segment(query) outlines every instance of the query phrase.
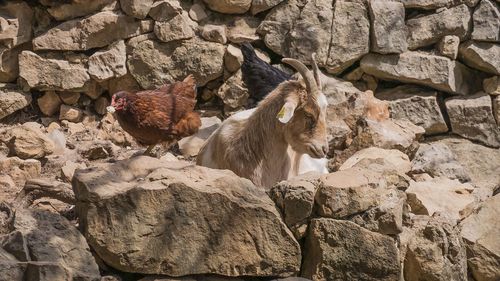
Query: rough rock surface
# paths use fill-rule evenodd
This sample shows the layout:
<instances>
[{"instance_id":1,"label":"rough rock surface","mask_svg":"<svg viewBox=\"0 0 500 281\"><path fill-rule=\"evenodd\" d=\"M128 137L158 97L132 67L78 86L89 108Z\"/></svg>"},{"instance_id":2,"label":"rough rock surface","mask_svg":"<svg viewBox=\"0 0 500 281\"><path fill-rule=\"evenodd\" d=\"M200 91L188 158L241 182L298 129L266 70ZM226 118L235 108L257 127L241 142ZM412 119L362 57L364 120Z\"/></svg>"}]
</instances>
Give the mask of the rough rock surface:
<instances>
[{"instance_id":1,"label":"rough rock surface","mask_svg":"<svg viewBox=\"0 0 500 281\"><path fill-rule=\"evenodd\" d=\"M219 89L217 93L216 92L217 96L221 98L225 105L229 106L230 108L235 109L246 105L249 95L248 90L245 86L242 80L242 74L241 70L239 70L229 78L224 83Z\"/></svg>"},{"instance_id":2,"label":"rough rock surface","mask_svg":"<svg viewBox=\"0 0 500 281\"><path fill-rule=\"evenodd\" d=\"M18 89L16 85L12 84L0 84L0 119L1 119L27 106L32 102L32 98L30 93L26 93Z\"/></svg>"},{"instance_id":3,"label":"rough rock surface","mask_svg":"<svg viewBox=\"0 0 500 281\"><path fill-rule=\"evenodd\" d=\"M144 19L148 14L153 4L154 0L120 0L120 4L121 8L126 14L140 19Z\"/></svg>"},{"instance_id":4,"label":"rough rock surface","mask_svg":"<svg viewBox=\"0 0 500 281\"><path fill-rule=\"evenodd\" d=\"M500 233L498 228L500 215L500 196L496 195L484 202L476 212L461 222L461 235L465 242L467 249L467 255L469 267L475 280L496 280L500 278L500 243L498 240Z\"/></svg>"},{"instance_id":5,"label":"rough rock surface","mask_svg":"<svg viewBox=\"0 0 500 281\"><path fill-rule=\"evenodd\" d=\"M160 86L165 82L170 82L182 80L189 74L194 74L198 86L203 86L208 82L223 75L223 58L225 50L224 45L216 43L203 41L198 39L191 40L170 42L165 44L161 44L154 41L147 40L139 43L130 55L127 62L130 72L141 86L147 89L156 86Z\"/></svg>"},{"instance_id":6,"label":"rough rock surface","mask_svg":"<svg viewBox=\"0 0 500 281\"><path fill-rule=\"evenodd\" d=\"M197 26L196 23L191 20L186 12L180 14L175 16L168 21L162 22L158 21L155 23L154 32L158 39L164 42L168 42L176 40L180 40L192 38L195 34L194 29Z\"/></svg>"},{"instance_id":7,"label":"rough rock surface","mask_svg":"<svg viewBox=\"0 0 500 281\"><path fill-rule=\"evenodd\" d=\"M41 171L41 162L35 159L30 159L24 160L17 157L10 157L6 158L0 158L0 170L4 172L11 177L11 178L17 186L24 186L26 180L40 177Z\"/></svg>"},{"instance_id":8,"label":"rough rock surface","mask_svg":"<svg viewBox=\"0 0 500 281\"><path fill-rule=\"evenodd\" d=\"M433 44L439 41L444 35L455 35L462 39L465 38L469 30L469 24L471 19L471 15L468 7L464 4L447 9L437 13L408 20L406 23L408 28L408 45L409 49L413 50Z\"/></svg>"},{"instance_id":9,"label":"rough rock surface","mask_svg":"<svg viewBox=\"0 0 500 281\"><path fill-rule=\"evenodd\" d=\"M494 77L487 78L483 80L483 88L485 93L492 95L496 95L496 96L500 95L500 76L492 76Z\"/></svg>"},{"instance_id":10,"label":"rough rock surface","mask_svg":"<svg viewBox=\"0 0 500 281\"><path fill-rule=\"evenodd\" d=\"M62 102L60 96L54 91L47 91L43 96L37 99L37 103L40 110L43 114L47 116L51 116L56 113L59 109Z\"/></svg>"},{"instance_id":11,"label":"rough rock surface","mask_svg":"<svg viewBox=\"0 0 500 281\"><path fill-rule=\"evenodd\" d=\"M84 1L80 1L67 1L67 3L62 2L47 9L47 12L58 21L62 21L84 16L85 16L98 11L111 4L117 0L102 0Z\"/></svg>"},{"instance_id":12,"label":"rough rock surface","mask_svg":"<svg viewBox=\"0 0 500 281\"><path fill-rule=\"evenodd\" d=\"M302 266L302 276L314 280L395 280L399 280L399 275L401 270L399 261L397 248L393 239L387 236L369 231L351 222L323 218L312 220L309 229L305 244L304 264Z\"/></svg>"},{"instance_id":13,"label":"rough rock surface","mask_svg":"<svg viewBox=\"0 0 500 281\"><path fill-rule=\"evenodd\" d=\"M27 43L20 45L9 49L9 48L0 47L0 82L14 82L19 75L19 55L21 52L30 48L29 43Z\"/></svg>"},{"instance_id":14,"label":"rough rock surface","mask_svg":"<svg viewBox=\"0 0 500 281\"><path fill-rule=\"evenodd\" d=\"M86 241L80 232L68 221L59 215L45 211L21 209L16 211L12 232L0 238L0 249L10 256L10 260L0 259L0 269L9 266L20 269L18 273L19 279L3 279L7 280L72 280L92 281L100 279L99 269Z\"/></svg>"},{"instance_id":15,"label":"rough rock surface","mask_svg":"<svg viewBox=\"0 0 500 281\"><path fill-rule=\"evenodd\" d=\"M439 43L437 48L439 53L440 54L454 60L457 58L460 41L460 37L453 35L448 35L443 37Z\"/></svg>"},{"instance_id":16,"label":"rough rock surface","mask_svg":"<svg viewBox=\"0 0 500 281\"><path fill-rule=\"evenodd\" d=\"M101 82L107 80L111 78L117 78L122 76L127 73L126 62L126 47L124 41L120 40L112 44L103 51L99 51L95 53L89 57L89 67L88 72L92 78L96 80Z\"/></svg>"},{"instance_id":17,"label":"rough rock surface","mask_svg":"<svg viewBox=\"0 0 500 281\"><path fill-rule=\"evenodd\" d=\"M394 53L402 53L407 51L408 46L406 38L407 29L405 23L405 10L402 2L392 1L375 0L369 2L370 13L370 17L372 21L372 28L371 39L372 51L383 54Z\"/></svg>"},{"instance_id":18,"label":"rough rock surface","mask_svg":"<svg viewBox=\"0 0 500 281\"><path fill-rule=\"evenodd\" d=\"M299 245L281 220L278 212L264 190L257 189L249 180L239 178L229 171L213 170L183 162L166 162L146 157L137 157L132 159L76 172L74 182L77 205L83 231L90 244L107 264L122 270L152 274L166 274L172 276L207 273L231 276L245 275L262 276L286 276L298 273L301 257Z\"/></svg>"},{"instance_id":19,"label":"rough rock surface","mask_svg":"<svg viewBox=\"0 0 500 281\"><path fill-rule=\"evenodd\" d=\"M364 57L361 61L361 66L363 71L378 78L417 84L434 88L438 90L465 95L476 93L479 89L480 84L478 74L457 61L453 61L448 58L419 52L407 52L399 55L384 55L370 54Z\"/></svg>"},{"instance_id":20,"label":"rough rock surface","mask_svg":"<svg viewBox=\"0 0 500 281\"><path fill-rule=\"evenodd\" d=\"M491 98L487 94L481 92L479 93L468 97L452 98L446 99L446 107L450 119L452 132L459 135L472 140L478 141L486 145L493 147L500 147L500 129L495 120L493 115Z\"/></svg>"},{"instance_id":21,"label":"rough rock surface","mask_svg":"<svg viewBox=\"0 0 500 281\"><path fill-rule=\"evenodd\" d=\"M12 154L24 159L35 158L35 159L42 158L54 152L54 143L38 128L28 124L23 125L14 127L7 131L1 136L1 141L7 144L10 149Z\"/></svg>"},{"instance_id":22,"label":"rough rock surface","mask_svg":"<svg viewBox=\"0 0 500 281\"><path fill-rule=\"evenodd\" d=\"M246 12L250 9L252 2L252 0L203 0L208 6L211 9L217 12L228 14L242 14Z\"/></svg>"},{"instance_id":23,"label":"rough rock surface","mask_svg":"<svg viewBox=\"0 0 500 281\"><path fill-rule=\"evenodd\" d=\"M24 1L6 1L0 10L1 31L0 38L0 44L7 48L11 48L31 40L32 36L33 15L34 13L33 9Z\"/></svg>"},{"instance_id":24,"label":"rough rock surface","mask_svg":"<svg viewBox=\"0 0 500 281\"><path fill-rule=\"evenodd\" d=\"M500 45L492 43L486 42L480 42L468 41L468 42L461 44L459 50L459 56L462 61L466 64L471 67L491 74L500 75Z\"/></svg>"},{"instance_id":25,"label":"rough rock surface","mask_svg":"<svg viewBox=\"0 0 500 281\"><path fill-rule=\"evenodd\" d=\"M360 162L366 159L373 160L381 159L389 166L394 170L404 174L408 173L411 169L411 165L408 156L400 151L395 149L384 149L376 147L371 147L369 148L363 149L357 152L343 163L339 169L340 171L345 170L357 165Z\"/></svg>"},{"instance_id":26,"label":"rough rock surface","mask_svg":"<svg viewBox=\"0 0 500 281\"><path fill-rule=\"evenodd\" d=\"M111 11L104 11L83 19L78 19L67 21L49 30L45 33L37 37L33 41L33 49L38 50L86 50L99 47L104 47L117 40L129 38L144 33L152 31L152 25L150 21L137 21L132 17Z\"/></svg>"},{"instance_id":27,"label":"rough rock surface","mask_svg":"<svg viewBox=\"0 0 500 281\"><path fill-rule=\"evenodd\" d=\"M415 125L423 127L428 135L444 133L448 131L448 128L440 109L438 102L438 92L419 87L407 85L409 86L400 86L395 88L382 91L376 93L376 97L389 102L389 109L391 114L391 118L398 119L406 119L410 121Z\"/></svg>"},{"instance_id":28,"label":"rough rock surface","mask_svg":"<svg viewBox=\"0 0 500 281\"><path fill-rule=\"evenodd\" d=\"M498 4L498 0L496 5L493 1L487 0L482 0L476 8L473 14L473 26L472 39L474 40L481 41L500 42L500 10Z\"/></svg>"}]
</instances>

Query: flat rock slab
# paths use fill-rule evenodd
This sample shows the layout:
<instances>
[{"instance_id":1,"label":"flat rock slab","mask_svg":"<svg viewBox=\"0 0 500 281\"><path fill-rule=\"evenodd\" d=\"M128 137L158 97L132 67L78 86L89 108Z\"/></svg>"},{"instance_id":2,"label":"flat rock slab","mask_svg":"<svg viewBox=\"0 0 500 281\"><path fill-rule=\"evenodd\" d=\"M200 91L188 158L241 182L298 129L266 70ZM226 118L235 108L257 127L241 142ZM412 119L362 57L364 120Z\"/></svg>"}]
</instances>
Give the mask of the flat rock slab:
<instances>
[{"instance_id":1,"label":"flat rock slab","mask_svg":"<svg viewBox=\"0 0 500 281\"><path fill-rule=\"evenodd\" d=\"M459 57L464 63L473 68L480 70L484 72L493 74L500 75L500 45L498 44L487 42L481 42L469 41L460 45L459 50Z\"/></svg>"},{"instance_id":2,"label":"flat rock slab","mask_svg":"<svg viewBox=\"0 0 500 281\"><path fill-rule=\"evenodd\" d=\"M386 55L370 54L364 57L361 61L361 67L363 71L380 79L391 80L427 86L446 92L464 95L473 94L480 90L481 86L480 74L458 62L445 57L419 52L406 52L399 55Z\"/></svg>"},{"instance_id":3,"label":"flat rock slab","mask_svg":"<svg viewBox=\"0 0 500 281\"><path fill-rule=\"evenodd\" d=\"M169 162L142 156L131 159L76 172L73 180L78 212L84 234L99 256L108 264L122 271L150 274L165 274L171 276L181 276L193 274L216 274L228 276L292 276L299 271L301 256L299 245L283 222L273 202L262 189L257 188L248 180L237 177L232 172L205 168L186 162Z\"/></svg>"},{"instance_id":4,"label":"flat rock slab","mask_svg":"<svg viewBox=\"0 0 500 281\"><path fill-rule=\"evenodd\" d=\"M367 280L374 281L378 280L395 281L399 279L401 269L396 244L391 237L367 230L351 222L324 218L312 220L310 225L308 234L305 245L306 252L302 269L302 276L314 280Z\"/></svg>"}]
</instances>

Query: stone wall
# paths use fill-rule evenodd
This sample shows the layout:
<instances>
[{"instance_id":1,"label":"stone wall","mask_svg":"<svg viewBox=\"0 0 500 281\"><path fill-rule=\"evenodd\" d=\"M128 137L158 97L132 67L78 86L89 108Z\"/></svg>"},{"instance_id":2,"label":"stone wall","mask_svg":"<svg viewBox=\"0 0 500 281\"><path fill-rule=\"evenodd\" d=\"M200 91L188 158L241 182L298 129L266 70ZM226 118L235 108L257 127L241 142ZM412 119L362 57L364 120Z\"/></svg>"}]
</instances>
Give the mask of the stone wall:
<instances>
[{"instance_id":1,"label":"stone wall","mask_svg":"<svg viewBox=\"0 0 500 281\"><path fill-rule=\"evenodd\" d=\"M200 105L230 113L250 105L252 100L242 82L239 68L243 59L238 44L247 41L253 42L264 59L278 64L280 57L294 57L308 63L310 52L316 52L319 65L329 73L349 81L362 90L370 89L376 91L376 97L390 101L392 117L408 119L417 125L423 126L427 135L451 132L492 147L500 147L498 128L500 81L500 15L498 1L488 0L392 1L373 0L257 1L174 1L95 0L90 4L80 0L64 1L7 1L0 9L2 28L0 39L0 82L9 83L1 87L0 119L32 103L38 107L43 115L78 121L87 114L104 114L110 95L119 90L149 89L194 73L199 87ZM67 114L72 109L80 114ZM429 113L422 116L420 109Z\"/></svg>"}]
</instances>

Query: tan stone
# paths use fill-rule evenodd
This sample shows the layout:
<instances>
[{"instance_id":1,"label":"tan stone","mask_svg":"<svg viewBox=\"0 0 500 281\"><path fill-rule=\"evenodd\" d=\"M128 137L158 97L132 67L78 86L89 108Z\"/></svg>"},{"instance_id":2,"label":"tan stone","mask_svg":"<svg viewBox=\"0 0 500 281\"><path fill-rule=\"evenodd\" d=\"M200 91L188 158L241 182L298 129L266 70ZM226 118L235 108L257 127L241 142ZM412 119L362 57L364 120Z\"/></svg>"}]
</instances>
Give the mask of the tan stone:
<instances>
[{"instance_id":1,"label":"tan stone","mask_svg":"<svg viewBox=\"0 0 500 281\"><path fill-rule=\"evenodd\" d=\"M460 42L460 38L458 36L452 35L445 35L438 44L438 50L439 54L447 57L453 60L457 58L458 54L458 50Z\"/></svg>"},{"instance_id":2,"label":"tan stone","mask_svg":"<svg viewBox=\"0 0 500 281\"><path fill-rule=\"evenodd\" d=\"M375 0L369 2L370 17L372 22L372 30L371 28L372 39L371 43L373 51L384 54L391 53L402 53L406 51L408 47L406 37L407 29L405 23L405 10L402 2L394 1Z\"/></svg>"},{"instance_id":3,"label":"tan stone","mask_svg":"<svg viewBox=\"0 0 500 281\"><path fill-rule=\"evenodd\" d=\"M459 52L459 57L464 63L473 68L480 70L484 72L489 73L496 75L500 75L500 44L496 44L487 42L480 42L468 41L460 45Z\"/></svg>"},{"instance_id":4,"label":"tan stone","mask_svg":"<svg viewBox=\"0 0 500 281\"><path fill-rule=\"evenodd\" d=\"M11 153L23 159L33 158L37 159L42 158L54 152L54 144L40 129L25 123L23 126L16 126L7 130L3 136L1 136L1 141L5 143L9 146Z\"/></svg>"},{"instance_id":5,"label":"tan stone","mask_svg":"<svg viewBox=\"0 0 500 281\"><path fill-rule=\"evenodd\" d=\"M195 35L194 30L197 26L196 22L192 21L188 15L186 11L174 17L168 21L164 22L155 22L154 32L158 39L164 42L170 42L170 41L187 39L191 38Z\"/></svg>"},{"instance_id":6,"label":"tan stone","mask_svg":"<svg viewBox=\"0 0 500 281\"><path fill-rule=\"evenodd\" d=\"M48 13L58 21L63 21L79 17L85 16L98 11L117 0L95 0L93 1L72 1L68 3L64 3L64 2L59 5L53 6L47 9Z\"/></svg>"},{"instance_id":7,"label":"tan stone","mask_svg":"<svg viewBox=\"0 0 500 281\"><path fill-rule=\"evenodd\" d=\"M121 8L126 14L134 17L140 19L144 19L148 14L153 4L154 0L120 0L120 4Z\"/></svg>"},{"instance_id":8,"label":"tan stone","mask_svg":"<svg viewBox=\"0 0 500 281\"><path fill-rule=\"evenodd\" d=\"M62 104L60 108L60 111L59 120L67 120L74 123L82 121L84 115L83 111L77 108Z\"/></svg>"},{"instance_id":9,"label":"tan stone","mask_svg":"<svg viewBox=\"0 0 500 281\"><path fill-rule=\"evenodd\" d=\"M7 48L11 48L31 40L32 36L32 30L34 11L25 1L6 1L0 9L0 24L1 28L0 37L0 44Z\"/></svg>"},{"instance_id":10,"label":"tan stone","mask_svg":"<svg viewBox=\"0 0 500 281\"><path fill-rule=\"evenodd\" d=\"M56 91L47 91L43 96L37 99L37 102L39 107L43 114L47 116L51 116L56 113L59 109L59 107L62 103L60 97L54 92Z\"/></svg>"},{"instance_id":11,"label":"tan stone","mask_svg":"<svg viewBox=\"0 0 500 281\"><path fill-rule=\"evenodd\" d=\"M500 76L494 76L483 80L483 88L486 93L492 95L500 95Z\"/></svg>"},{"instance_id":12,"label":"tan stone","mask_svg":"<svg viewBox=\"0 0 500 281\"><path fill-rule=\"evenodd\" d=\"M126 48L125 44L123 40L116 42L112 44L104 50L96 52L91 56L89 58L89 67L88 72L93 79L100 82L107 80L111 78L117 78L122 76L127 73L126 62Z\"/></svg>"},{"instance_id":13,"label":"tan stone","mask_svg":"<svg viewBox=\"0 0 500 281\"><path fill-rule=\"evenodd\" d=\"M80 93L76 92L59 92L59 97L62 101L64 103L68 105L73 105L77 103L80 98ZM59 107L60 106L57 106L57 110ZM49 90L48 94L50 92Z\"/></svg>"},{"instance_id":14,"label":"tan stone","mask_svg":"<svg viewBox=\"0 0 500 281\"><path fill-rule=\"evenodd\" d=\"M182 13L183 10L179 1L180 0L163 0L159 1L156 1L152 6L150 11L149 12L149 16L153 18L156 21L167 21L178 15Z\"/></svg>"},{"instance_id":15,"label":"tan stone","mask_svg":"<svg viewBox=\"0 0 500 281\"><path fill-rule=\"evenodd\" d=\"M0 84L0 120L5 117L27 106L32 102L32 98L30 93L26 93L18 89L17 85L13 84Z\"/></svg>"},{"instance_id":16,"label":"tan stone","mask_svg":"<svg viewBox=\"0 0 500 281\"><path fill-rule=\"evenodd\" d=\"M246 12L250 9L252 1L253 0L203 0L211 10L213 10L217 12L228 14L242 14Z\"/></svg>"}]
</instances>

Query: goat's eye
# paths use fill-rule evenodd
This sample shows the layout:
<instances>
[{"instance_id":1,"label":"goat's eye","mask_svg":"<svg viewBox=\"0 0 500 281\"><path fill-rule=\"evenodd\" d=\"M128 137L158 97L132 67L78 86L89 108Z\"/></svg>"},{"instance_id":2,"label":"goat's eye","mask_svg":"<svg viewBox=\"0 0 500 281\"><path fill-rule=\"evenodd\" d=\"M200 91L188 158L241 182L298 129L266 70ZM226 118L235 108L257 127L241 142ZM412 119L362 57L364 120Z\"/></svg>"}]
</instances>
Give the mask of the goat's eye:
<instances>
[{"instance_id":1,"label":"goat's eye","mask_svg":"<svg viewBox=\"0 0 500 281\"><path fill-rule=\"evenodd\" d=\"M316 123L314 118L311 114L307 113L305 115L306 123L309 128L314 128L315 124Z\"/></svg>"}]
</instances>

